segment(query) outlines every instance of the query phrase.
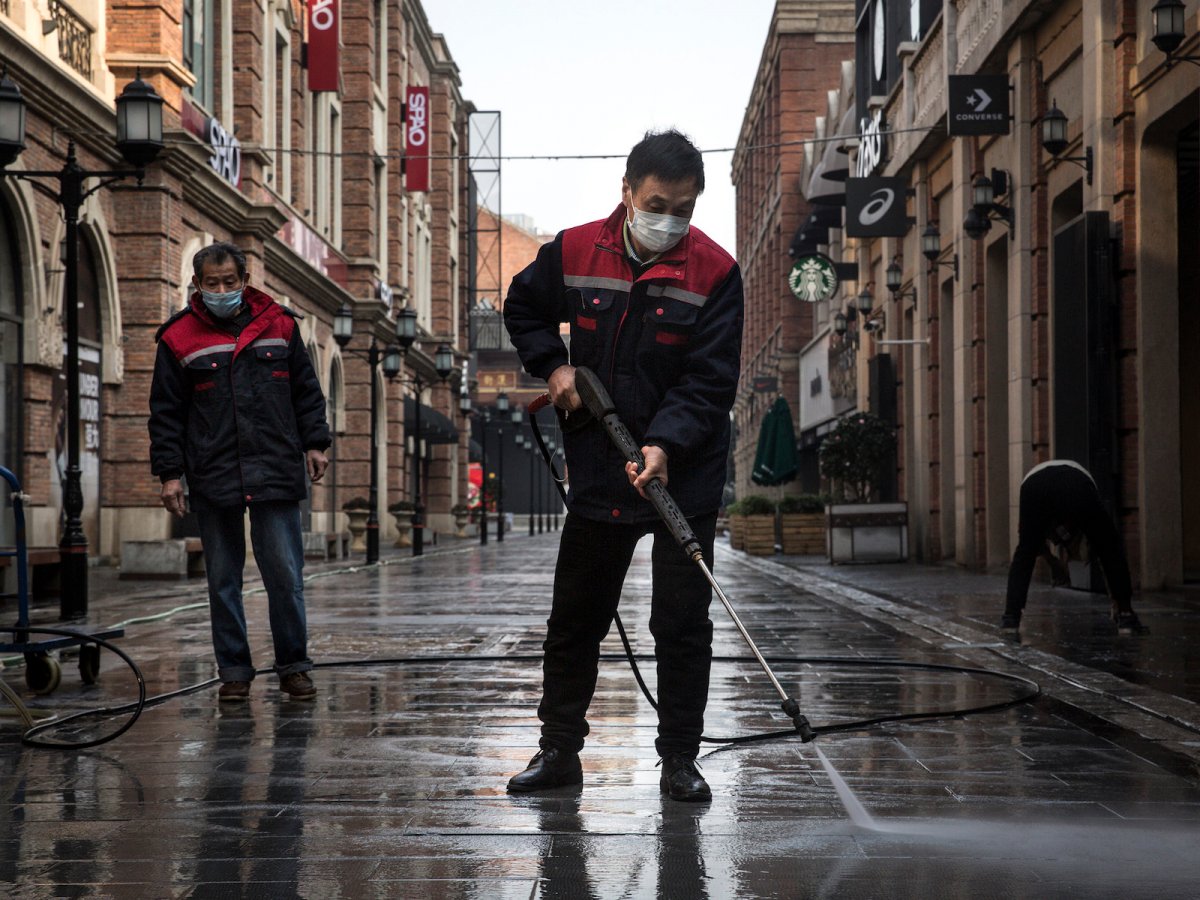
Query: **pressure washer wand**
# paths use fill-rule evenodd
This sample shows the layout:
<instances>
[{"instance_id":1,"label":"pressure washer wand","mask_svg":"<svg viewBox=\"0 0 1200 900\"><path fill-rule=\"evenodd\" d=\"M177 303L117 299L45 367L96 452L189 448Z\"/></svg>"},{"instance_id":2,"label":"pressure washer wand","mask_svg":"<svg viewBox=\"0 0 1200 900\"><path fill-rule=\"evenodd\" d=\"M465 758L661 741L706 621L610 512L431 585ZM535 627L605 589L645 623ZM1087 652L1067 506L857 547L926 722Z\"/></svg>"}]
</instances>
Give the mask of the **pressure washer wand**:
<instances>
[{"instance_id":1,"label":"pressure washer wand","mask_svg":"<svg viewBox=\"0 0 1200 900\"><path fill-rule=\"evenodd\" d=\"M816 737L808 720L800 711L798 702L787 694L704 561L702 546L684 515L659 479L654 478L645 487L647 497L686 555L698 565L732 619L735 625L782 700L782 707L805 743ZM575 387L585 407L604 427L612 441L627 461L633 462L641 472L646 465L640 447L617 414L612 399L596 374L584 366L575 369Z\"/></svg>"}]
</instances>

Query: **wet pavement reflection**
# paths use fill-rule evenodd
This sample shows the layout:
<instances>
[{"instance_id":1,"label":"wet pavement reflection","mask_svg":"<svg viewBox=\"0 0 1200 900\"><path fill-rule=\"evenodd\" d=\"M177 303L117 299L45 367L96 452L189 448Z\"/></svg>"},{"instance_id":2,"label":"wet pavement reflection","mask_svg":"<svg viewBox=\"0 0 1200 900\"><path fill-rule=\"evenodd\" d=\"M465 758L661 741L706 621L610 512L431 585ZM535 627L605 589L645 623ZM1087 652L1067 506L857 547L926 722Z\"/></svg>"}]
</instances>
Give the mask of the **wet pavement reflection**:
<instances>
[{"instance_id":1,"label":"wet pavement reflection","mask_svg":"<svg viewBox=\"0 0 1200 900\"><path fill-rule=\"evenodd\" d=\"M318 669L316 702L285 700L271 676L258 677L247 705L218 705L215 686L148 710L125 736L91 751L63 752L22 748L11 716L0 721L0 882L12 896L215 897L727 898L732 897L1193 897L1200 882L1200 741L1193 669L1180 656L1179 633L1197 635L1200 615L1193 597L1153 597L1138 608L1157 642L1139 644L1104 631L1087 596L1034 590L1021 643L1004 640L994 628L995 578L905 566L832 569L813 560L755 561L721 548L715 572L755 638L814 725L847 722L890 712L971 706L1011 697L1013 685L980 676L812 660L823 656L983 666L1036 679L1047 694L1032 703L998 713L883 726L822 737L815 746L791 739L731 748L706 744L700 764L715 793L711 805L675 804L659 794L654 711L638 692L614 631L605 645L581 787L510 798L504 784L536 750L540 649L556 547L554 535L437 551L418 561L391 557L383 567L312 568L307 593L313 660L357 664ZM711 693L706 733L723 737L786 728L776 696L716 602L715 656ZM168 618L130 627L122 645L141 665L152 694L213 677L206 612L188 608ZM130 677L108 656L99 684L83 688L67 664L61 689L30 704L55 713L123 702L133 695ZM105 624L182 605L197 592L123 586L93 603ZM636 651L648 655L649 551L641 547L622 600L622 615ZM270 661L265 600L255 594L247 609L258 664ZM863 813L852 819L814 748L819 746ZM9 684L23 692L22 672L4 669ZM641 669L653 689L653 664Z\"/></svg>"}]
</instances>

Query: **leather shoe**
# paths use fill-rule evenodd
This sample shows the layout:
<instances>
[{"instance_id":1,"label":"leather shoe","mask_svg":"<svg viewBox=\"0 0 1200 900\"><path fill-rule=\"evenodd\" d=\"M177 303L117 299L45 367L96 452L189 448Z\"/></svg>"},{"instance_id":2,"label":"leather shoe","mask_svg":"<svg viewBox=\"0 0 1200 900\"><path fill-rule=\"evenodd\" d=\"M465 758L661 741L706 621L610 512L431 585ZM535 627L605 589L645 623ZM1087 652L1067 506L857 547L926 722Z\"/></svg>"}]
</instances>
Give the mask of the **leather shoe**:
<instances>
[{"instance_id":1,"label":"leather shoe","mask_svg":"<svg viewBox=\"0 0 1200 900\"><path fill-rule=\"evenodd\" d=\"M250 689L250 682L246 681L230 681L221 683L218 694L219 702L234 702L245 701L249 699Z\"/></svg>"},{"instance_id":2,"label":"leather shoe","mask_svg":"<svg viewBox=\"0 0 1200 900\"><path fill-rule=\"evenodd\" d=\"M309 675L301 670L280 678L280 689L289 695L292 699L303 700L309 700L315 697L316 689Z\"/></svg>"},{"instance_id":3,"label":"leather shoe","mask_svg":"<svg viewBox=\"0 0 1200 900\"><path fill-rule=\"evenodd\" d=\"M1001 620L1000 629L1006 631L1018 631L1020 624L1021 616L1021 612L1015 612L1005 611Z\"/></svg>"},{"instance_id":4,"label":"leather shoe","mask_svg":"<svg viewBox=\"0 0 1200 900\"><path fill-rule=\"evenodd\" d=\"M514 793L531 792L582 783L582 769L578 754L551 747L538 751L531 760L527 768L510 779L507 786L508 791Z\"/></svg>"},{"instance_id":5,"label":"leather shoe","mask_svg":"<svg viewBox=\"0 0 1200 900\"><path fill-rule=\"evenodd\" d=\"M661 760L663 771L660 780L660 788L662 792L668 794L670 799L685 802L709 802L712 798L710 788L699 772L694 758L683 754L669 754Z\"/></svg>"}]
</instances>

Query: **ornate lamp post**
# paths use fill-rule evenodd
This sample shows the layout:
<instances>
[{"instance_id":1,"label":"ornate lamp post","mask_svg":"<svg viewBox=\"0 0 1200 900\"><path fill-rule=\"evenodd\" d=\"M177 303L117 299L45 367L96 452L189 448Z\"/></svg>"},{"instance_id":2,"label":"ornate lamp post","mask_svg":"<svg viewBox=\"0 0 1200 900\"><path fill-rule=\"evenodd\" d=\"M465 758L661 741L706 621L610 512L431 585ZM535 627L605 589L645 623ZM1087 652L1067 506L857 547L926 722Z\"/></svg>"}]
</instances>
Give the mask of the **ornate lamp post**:
<instances>
[{"instance_id":1,"label":"ornate lamp post","mask_svg":"<svg viewBox=\"0 0 1200 900\"><path fill-rule=\"evenodd\" d=\"M413 462L413 496L414 510L412 516L412 556L423 556L424 508L421 497L422 465L423 460L421 419L422 393L428 385L415 371L411 376L403 381L413 386L415 393L414 402L415 408ZM401 353L406 356L416 340L417 312L410 308L403 308L397 314L397 337ZM441 344L435 352L435 369L440 381L445 381L454 369L454 357L452 349L446 344Z\"/></svg>"},{"instance_id":2,"label":"ornate lamp post","mask_svg":"<svg viewBox=\"0 0 1200 900\"><path fill-rule=\"evenodd\" d=\"M536 508L535 495L536 460L532 440L526 436L520 439L522 447L529 456L530 465L529 472L529 494L530 500L528 522L528 535L532 537L535 533L535 519L534 512Z\"/></svg>"},{"instance_id":3,"label":"ornate lamp post","mask_svg":"<svg viewBox=\"0 0 1200 900\"><path fill-rule=\"evenodd\" d=\"M25 108L19 87L4 73L0 74L0 176L28 179L48 178L58 180L58 193L47 190L62 207L65 226L65 262L67 441L67 470L63 487L65 525L60 544L62 590L60 597L60 616L64 619L81 618L88 613L87 539L82 527L83 499L79 458L79 401L78 240L79 210L87 198L102 187L125 178L135 178L141 187L147 166L163 148L161 96L137 75L116 100L116 147L133 169L87 171L78 164L74 141L69 141L65 164L59 171L5 170L24 149ZM85 190L84 181L94 177L103 180Z\"/></svg>"},{"instance_id":4,"label":"ornate lamp post","mask_svg":"<svg viewBox=\"0 0 1200 900\"><path fill-rule=\"evenodd\" d=\"M379 554L378 483L378 453L377 424L379 407L378 402L378 381L377 372L381 362L381 356L374 334L367 351L351 350L347 347L352 338L353 328L353 309L345 302L336 314L334 320L334 338L345 353L357 356L367 361L370 373L370 444L369 507L366 536L366 564L378 563ZM395 380L400 370L400 350L398 344L392 343L382 352L382 370L389 381ZM401 328L397 321L397 331Z\"/></svg>"}]
</instances>

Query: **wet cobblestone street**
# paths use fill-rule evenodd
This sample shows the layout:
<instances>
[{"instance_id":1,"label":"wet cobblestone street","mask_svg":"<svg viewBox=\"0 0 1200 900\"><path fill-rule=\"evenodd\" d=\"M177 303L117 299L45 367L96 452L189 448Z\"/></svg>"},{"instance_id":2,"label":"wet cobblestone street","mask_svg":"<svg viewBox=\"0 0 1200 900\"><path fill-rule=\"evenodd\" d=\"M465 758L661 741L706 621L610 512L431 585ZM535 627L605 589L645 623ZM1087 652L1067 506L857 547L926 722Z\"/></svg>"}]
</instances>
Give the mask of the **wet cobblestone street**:
<instances>
[{"instance_id":1,"label":"wet cobblestone street","mask_svg":"<svg viewBox=\"0 0 1200 900\"><path fill-rule=\"evenodd\" d=\"M734 748L706 744L699 763L715 794L711 805L675 804L659 794L654 712L637 689L613 628L591 713L582 787L513 798L504 786L537 749L540 650L558 535L550 535L441 549L419 560L390 556L382 567L310 567L307 600L317 701L285 701L272 675L256 679L249 704L217 705L215 685L149 709L126 735L91 751L24 749L13 717L1 721L0 891L16 896L631 898L831 897L1194 898L1200 872L1200 715L1195 654L1200 615L1194 596L1151 595L1134 601L1151 634L1120 638L1107 621L1107 600L1083 593L1034 588L1020 642L1003 638L996 627L1004 593L1001 578L918 566L831 567L813 558L754 560L719 546L714 572L777 673L814 725L1003 701L1021 690L1016 684L979 676L805 658L887 659L989 668L1035 680L1044 696L1006 711L830 734L809 745L792 738ZM729 736L789 727L774 693L715 598L715 662L706 733ZM141 666L151 695L203 681L215 674L204 607L129 627L120 644ZM203 600L199 584L167 588L113 582L92 597L93 625L108 624ZM58 713L133 699L132 680L107 653L100 683L87 689L67 662L59 691L29 703ZM626 585L621 614L638 654L648 654L649 544L641 545ZM247 602L257 665L270 663L264 597L257 592ZM865 810L853 821L816 755L818 745ZM20 667L2 676L23 692ZM642 667L653 690L653 664Z\"/></svg>"}]
</instances>

